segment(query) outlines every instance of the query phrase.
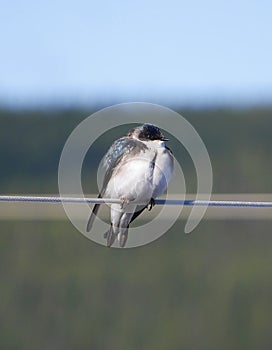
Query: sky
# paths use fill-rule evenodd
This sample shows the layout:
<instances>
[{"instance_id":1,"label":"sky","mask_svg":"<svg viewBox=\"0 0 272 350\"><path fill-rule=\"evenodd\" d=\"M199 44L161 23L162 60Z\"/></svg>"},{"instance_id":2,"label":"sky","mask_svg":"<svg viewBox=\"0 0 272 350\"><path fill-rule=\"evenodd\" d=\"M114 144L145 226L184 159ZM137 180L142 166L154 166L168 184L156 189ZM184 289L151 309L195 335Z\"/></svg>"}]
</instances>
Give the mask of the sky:
<instances>
[{"instance_id":1,"label":"sky","mask_svg":"<svg viewBox=\"0 0 272 350\"><path fill-rule=\"evenodd\" d=\"M88 105L111 102L143 101L160 103L187 104L194 106L206 104L272 104L272 2L268 0L250 1L219 0L165 1L121 1L61 0L51 1L23 0L1 0L0 25L0 105L18 108L30 106L49 105Z\"/></svg>"}]
</instances>

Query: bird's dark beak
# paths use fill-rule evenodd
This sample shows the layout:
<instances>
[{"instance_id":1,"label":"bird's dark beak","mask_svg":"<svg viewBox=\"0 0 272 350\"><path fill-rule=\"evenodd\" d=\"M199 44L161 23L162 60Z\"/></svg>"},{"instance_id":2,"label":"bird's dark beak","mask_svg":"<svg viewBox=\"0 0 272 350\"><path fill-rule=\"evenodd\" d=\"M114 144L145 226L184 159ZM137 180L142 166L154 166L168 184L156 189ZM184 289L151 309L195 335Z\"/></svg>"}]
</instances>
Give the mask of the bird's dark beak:
<instances>
[{"instance_id":1,"label":"bird's dark beak","mask_svg":"<svg viewBox=\"0 0 272 350\"><path fill-rule=\"evenodd\" d=\"M162 141L169 141L169 138L164 137L163 136Z\"/></svg>"}]
</instances>

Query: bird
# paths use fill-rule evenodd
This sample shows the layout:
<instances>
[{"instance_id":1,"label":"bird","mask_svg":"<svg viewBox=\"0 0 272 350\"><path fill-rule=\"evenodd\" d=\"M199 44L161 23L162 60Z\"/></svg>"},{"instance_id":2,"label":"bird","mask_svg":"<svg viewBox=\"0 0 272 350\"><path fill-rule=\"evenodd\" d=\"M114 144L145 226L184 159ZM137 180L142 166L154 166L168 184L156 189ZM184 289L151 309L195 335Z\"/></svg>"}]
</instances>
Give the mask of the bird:
<instances>
[{"instance_id":1,"label":"bird","mask_svg":"<svg viewBox=\"0 0 272 350\"><path fill-rule=\"evenodd\" d=\"M166 191L167 187L173 176L174 170L174 159L172 151L164 143L170 140L164 136L160 128L152 124L146 123L128 131L127 135L116 140L111 146L105 155L102 160L102 165L105 170L102 188L97 198L109 198L120 199L121 204L110 204L111 209L110 213L111 221L109 230L104 235L107 247L111 247L117 238L119 242L120 247L124 248L128 237L129 225L146 209L151 210L155 203L155 199L160 196ZM101 204L95 204L93 208L87 224L87 232L91 231L94 220L98 213Z\"/></svg>"}]
</instances>

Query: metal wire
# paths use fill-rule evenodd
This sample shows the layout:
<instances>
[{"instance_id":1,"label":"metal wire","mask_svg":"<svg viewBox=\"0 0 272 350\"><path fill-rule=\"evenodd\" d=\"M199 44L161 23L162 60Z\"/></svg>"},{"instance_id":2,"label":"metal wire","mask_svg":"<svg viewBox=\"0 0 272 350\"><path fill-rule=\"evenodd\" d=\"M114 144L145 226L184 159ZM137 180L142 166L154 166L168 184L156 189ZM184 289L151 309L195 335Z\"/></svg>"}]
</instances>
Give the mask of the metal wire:
<instances>
[{"instance_id":1,"label":"metal wire","mask_svg":"<svg viewBox=\"0 0 272 350\"><path fill-rule=\"evenodd\" d=\"M215 200L206 201L200 200L188 200L160 199L156 199L155 202L156 205L163 205L186 206L198 206L221 207L239 207L244 208L248 207L253 208L272 208L272 202L268 201L237 201L223 200L225 201ZM89 198L67 197L45 196L30 196L8 195L0 196L0 202L27 202L50 203L77 203L100 204L106 203L110 204L117 203L122 203L122 201L118 199L102 198Z\"/></svg>"}]
</instances>

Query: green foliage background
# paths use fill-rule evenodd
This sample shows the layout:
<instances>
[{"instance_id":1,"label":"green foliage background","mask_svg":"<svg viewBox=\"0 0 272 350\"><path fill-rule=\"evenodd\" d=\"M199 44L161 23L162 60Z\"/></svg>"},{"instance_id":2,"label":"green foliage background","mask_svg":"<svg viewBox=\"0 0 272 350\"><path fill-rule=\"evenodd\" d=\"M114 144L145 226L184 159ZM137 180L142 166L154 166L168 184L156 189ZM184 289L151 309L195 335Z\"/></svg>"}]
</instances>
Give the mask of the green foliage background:
<instances>
[{"instance_id":1,"label":"green foliage background","mask_svg":"<svg viewBox=\"0 0 272 350\"><path fill-rule=\"evenodd\" d=\"M183 235L184 222L179 220L165 236L149 245L136 249L114 250L99 246L80 235L68 221L13 221L3 220L0 224L0 349L7 349L247 349L270 349L272 342L272 249L271 220L249 220L239 220L203 221L191 235ZM214 174L214 193L272 193L271 175L272 121L270 109L224 110L184 110L180 113L191 122L205 142L211 158ZM1 194L24 193L57 193L57 172L59 156L66 139L75 126L91 112L70 110L29 112L1 111L0 116L0 190ZM96 168L101 157L114 138L123 135L120 129L98 142L88 157L83 171L86 191L96 192L94 181ZM195 192L195 174L190 158L173 139L170 146L182 163L189 192Z\"/></svg>"}]
</instances>

